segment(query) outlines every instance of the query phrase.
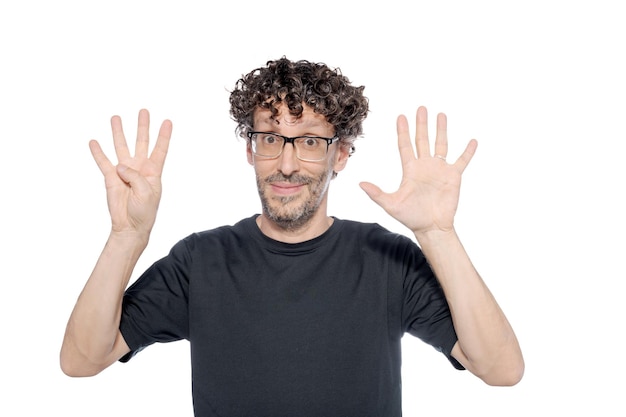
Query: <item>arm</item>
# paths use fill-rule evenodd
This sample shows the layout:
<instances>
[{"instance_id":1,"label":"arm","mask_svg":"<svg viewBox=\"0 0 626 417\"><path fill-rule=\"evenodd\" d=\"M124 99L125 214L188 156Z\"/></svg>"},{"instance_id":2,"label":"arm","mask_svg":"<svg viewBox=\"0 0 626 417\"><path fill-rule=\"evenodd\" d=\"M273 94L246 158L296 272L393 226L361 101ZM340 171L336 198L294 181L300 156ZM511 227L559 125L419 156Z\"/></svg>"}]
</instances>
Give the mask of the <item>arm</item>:
<instances>
[{"instance_id":1,"label":"arm","mask_svg":"<svg viewBox=\"0 0 626 417\"><path fill-rule=\"evenodd\" d=\"M450 308L458 340L451 353L462 365L490 385L514 385L522 378L525 364L514 332L499 305L473 266L454 228L454 218L458 204L462 174L469 163L477 147L476 140L470 141L463 154L453 163L447 163L447 122L444 114L438 115L435 154L431 157L427 128L427 114L425 108L419 107L416 118L417 129L415 142L417 153L416 157L411 143L407 120L403 115L397 119L398 143L403 169L403 176L399 189L393 193L385 193L378 187L370 183L362 183L361 186L370 198L413 232L443 289Z\"/></svg>"},{"instance_id":2,"label":"arm","mask_svg":"<svg viewBox=\"0 0 626 417\"><path fill-rule=\"evenodd\" d=\"M139 112L137 136L134 157L130 154L119 117L115 116L111 119L112 130L118 165L114 166L104 154L96 141L90 141L90 150L105 179L108 205L112 223L110 235L92 273L79 297L68 321L60 355L61 369L69 376L89 376L97 374L130 351L119 330L123 295L139 257L147 245L150 233L154 224L161 195L161 175L168 149L172 128L171 122L166 120L162 124L153 152L148 157L149 135L149 114L145 109Z\"/></svg>"}]
</instances>

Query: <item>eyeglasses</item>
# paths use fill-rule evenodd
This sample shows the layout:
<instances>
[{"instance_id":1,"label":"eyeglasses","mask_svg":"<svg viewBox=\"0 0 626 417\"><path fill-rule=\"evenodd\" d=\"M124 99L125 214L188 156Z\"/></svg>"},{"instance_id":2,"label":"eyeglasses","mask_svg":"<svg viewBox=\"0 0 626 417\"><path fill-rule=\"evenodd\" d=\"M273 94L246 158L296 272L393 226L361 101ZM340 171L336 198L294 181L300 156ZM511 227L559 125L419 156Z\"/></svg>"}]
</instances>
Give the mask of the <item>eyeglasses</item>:
<instances>
[{"instance_id":1,"label":"eyeglasses","mask_svg":"<svg viewBox=\"0 0 626 417\"><path fill-rule=\"evenodd\" d=\"M329 146L340 139L336 136L330 138L314 136L307 136L287 137L279 134L267 132L255 132L254 131L246 133L250 140L252 152L256 156L270 159L280 157L286 143L292 143L295 149L297 158L303 161L313 162L325 159Z\"/></svg>"}]
</instances>

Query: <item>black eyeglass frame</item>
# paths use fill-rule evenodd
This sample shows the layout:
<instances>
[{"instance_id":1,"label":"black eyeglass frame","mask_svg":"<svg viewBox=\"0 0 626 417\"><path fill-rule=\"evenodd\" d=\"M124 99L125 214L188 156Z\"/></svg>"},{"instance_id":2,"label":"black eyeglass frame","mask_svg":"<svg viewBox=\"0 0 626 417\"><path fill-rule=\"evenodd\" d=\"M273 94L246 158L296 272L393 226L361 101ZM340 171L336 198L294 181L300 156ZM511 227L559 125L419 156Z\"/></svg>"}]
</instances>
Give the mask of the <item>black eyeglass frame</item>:
<instances>
[{"instance_id":1,"label":"black eyeglass frame","mask_svg":"<svg viewBox=\"0 0 626 417\"><path fill-rule=\"evenodd\" d=\"M283 145L280 151L277 155L273 156L268 156L254 153L255 155L269 159L278 158L282 153L286 144L290 142L296 151L296 156L300 159L304 161L309 161L314 162L323 160L326 156L328 152L329 146L340 139L339 136L336 135L330 138L326 137L305 135L303 136L289 137L279 134L273 132L255 131L247 131L247 136L251 142L254 135L261 134L272 135L283 139ZM297 149L295 146L295 140L304 138L317 139L325 140L327 145L326 152L324 158L312 160L312 159L301 158L298 154Z\"/></svg>"}]
</instances>

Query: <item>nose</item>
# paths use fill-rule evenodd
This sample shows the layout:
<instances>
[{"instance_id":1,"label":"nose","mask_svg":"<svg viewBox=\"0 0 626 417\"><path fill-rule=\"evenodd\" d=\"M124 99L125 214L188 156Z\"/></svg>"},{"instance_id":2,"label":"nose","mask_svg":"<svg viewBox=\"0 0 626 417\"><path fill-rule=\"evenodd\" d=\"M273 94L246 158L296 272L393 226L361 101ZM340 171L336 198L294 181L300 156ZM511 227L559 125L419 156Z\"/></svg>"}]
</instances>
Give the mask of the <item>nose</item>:
<instances>
[{"instance_id":1,"label":"nose","mask_svg":"<svg viewBox=\"0 0 626 417\"><path fill-rule=\"evenodd\" d=\"M296 150L294 145L292 141L292 143L285 143L283 150L279 158L279 169L285 176L289 176L293 173L298 171L300 165L299 160L296 155Z\"/></svg>"}]
</instances>

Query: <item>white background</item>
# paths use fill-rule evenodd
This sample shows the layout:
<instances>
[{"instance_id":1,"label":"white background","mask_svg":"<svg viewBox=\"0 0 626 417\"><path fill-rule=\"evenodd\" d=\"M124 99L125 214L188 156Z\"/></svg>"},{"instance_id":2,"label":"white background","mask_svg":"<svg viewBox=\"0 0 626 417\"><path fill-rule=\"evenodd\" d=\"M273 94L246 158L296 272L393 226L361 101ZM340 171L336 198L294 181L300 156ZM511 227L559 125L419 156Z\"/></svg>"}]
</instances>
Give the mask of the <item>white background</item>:
<instances>
[{"instance_id":1,"label":"white background","mask_svg":"<svg viewBox=\"0 0 626 417\"><path fill-rule=\"evenodd\" d=\"M450 158L459 154L471 137L479 140L478 152L465 174L456 228L477 267L506 312L520 339L527 365L524 381L512 388L490 388L466 372L455 371L438 352L416 340L404 339L404 415L451 415L467 412L483 416L624 415L624 277L624 143L626 139L626 25L619 1L386 1L382 2L294 1L4 1L0 5L0 210L1 272L0 312L2 343L0 414L4 416L62 415L70 416L192 415L187 341L151 347L126 365L116 364L93 379L72 379L60 373L58 352L69 313L107 237L109 224L102 178L87 148L88 139L97 138L111 156L109 117L119 113L132 139L140 107L151 110L154 134L164 117L173 120L174 132L164 177L164 195L152 240L136 270L140 272L188 233L234 222L260 210L252 172L228 114L228 91L242 74L280 56L324 62L340 69L357 85L365 85L372 108L356 153L331 187L330 213L338 217L377 222L402 233L406 232L363 194L357 182L368 180L392 191L400 179L394 120L402 112L412 120L417 105L427 105L432 119L441 110L449 115Z\"/></svg>"}]
</instances>

